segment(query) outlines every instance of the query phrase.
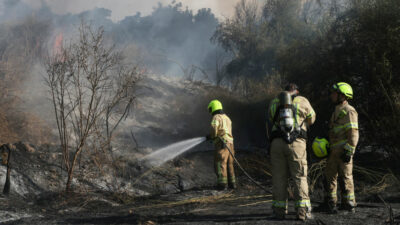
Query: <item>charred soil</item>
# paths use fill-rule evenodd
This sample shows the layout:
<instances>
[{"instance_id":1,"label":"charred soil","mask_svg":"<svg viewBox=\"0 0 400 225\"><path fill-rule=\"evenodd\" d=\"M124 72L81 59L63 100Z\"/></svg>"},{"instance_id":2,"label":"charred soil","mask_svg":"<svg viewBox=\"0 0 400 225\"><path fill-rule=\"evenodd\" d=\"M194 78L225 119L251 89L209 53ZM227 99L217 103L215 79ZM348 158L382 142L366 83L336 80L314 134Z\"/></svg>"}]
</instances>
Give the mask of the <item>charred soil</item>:
<instances>
[{"instance_id":1,"label":"charred soil","mask_svg":"<svg viewBox=\"0 0 400 225\"><path fill-rule=\"evenodd\" d=\"M12 172L11 193L0 197L0 224L372 224L398 224L400 220L400 196L396 185L382 185L390 181L373 182L360 175L360 171L355 171L355 176L357 191L358 206L355 214L344 211L334 215L314 210L313 218L304 223L296 219L293 203L293 199L289 199L289 213L285 220L273 220L271 207L272 195L260 189L248 180L240 170L236 168L239 179L239 186L236 190L219 191L214 189L215 176L213 172L213 151L196 152L185 155L153 171L146 171L147 175L143 176L144 170L140 168L131 173L136 179L125 179L122 183L136 191L127 191L127 188L111 189L106 185L101 185L98 179L81 178L76 181L76 191L72 193L66 193L62 191L65 175L61 168L54 164L58 159L56 153L51 153L51 147L41 147L30 153L18 147L14 153L14 168ZM239 151L237 155L242 165L255 179L270 191L271 185L268 164L268 157L261 151ZM312 203L315 208L323 199L318 179L311 192ZM4 166L0 169L1 180L3 184L5 173Z\"/></svg>"}]
</instances>

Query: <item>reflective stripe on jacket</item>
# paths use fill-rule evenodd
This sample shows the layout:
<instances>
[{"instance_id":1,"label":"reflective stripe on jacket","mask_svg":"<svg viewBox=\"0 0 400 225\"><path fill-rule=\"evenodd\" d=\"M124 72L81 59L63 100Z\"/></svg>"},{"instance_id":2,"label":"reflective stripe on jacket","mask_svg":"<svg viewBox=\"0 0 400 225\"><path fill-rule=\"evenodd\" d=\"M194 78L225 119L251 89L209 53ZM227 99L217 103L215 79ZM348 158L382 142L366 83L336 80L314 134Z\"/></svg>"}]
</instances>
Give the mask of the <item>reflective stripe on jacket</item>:
<instances>
[{"instance_id":1,"label":"reflective stripe on jacket","mask_svg":"<svg viewBox=\"0 0 400 225\"><path fill-rule=\"evenodd\" d=\"M334 113L332 115L329 126L329 132L330 144L331 148L344 148L349 151L354 152L356 146L358 142L359 137L358 124L358 115L354 107L350 106L346 100L345 102L341 104L336 106Z\"/></svg>"},{"instance_id":2,"label":"reflective stripe on jacket","mask_svg":"<svg viewBox=\"0 0 400 225\"><path fill-rule=\"evenodd\" d=\"M307 99L307 98L301 96L297 96L293 99L292 103L295 109L295 113L297 124L298 125L299 125L303 123L302 129L306 131L307 131L307 126L311 125L315 122L316 116L316 114L311 105ZM268 122L272 127L271 131L274 131L278 129L275 123L278 121L273 121L274 119L275 113L279 113L277 111L280 103L278 98L276 98L271 101L268 111ZM306 125L308 124L302 122L306 119L311 119L311 124Z\"/></svg>"}]
</instances>

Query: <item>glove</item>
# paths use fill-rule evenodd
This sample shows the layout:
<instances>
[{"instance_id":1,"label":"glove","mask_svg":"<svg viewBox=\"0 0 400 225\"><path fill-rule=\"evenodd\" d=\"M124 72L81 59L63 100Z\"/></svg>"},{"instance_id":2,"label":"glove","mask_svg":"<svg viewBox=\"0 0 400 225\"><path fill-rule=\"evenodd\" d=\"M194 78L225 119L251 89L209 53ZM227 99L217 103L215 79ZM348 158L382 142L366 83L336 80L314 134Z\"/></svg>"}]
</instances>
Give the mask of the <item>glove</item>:
<instances>
[{"instance_id":1,"label":"glove","mask_svg":"<svg viewBox=\"0 0 400 225\"><path fill-rule=\"evenodd\" d=\"M351 159L352 155L353 154L347 154L350 152L344 151L341 157L342 161L345 163L349 163Z\"/></svg>"},{"instance_id":2,"label":"glove","mask_svg":"<svg viewBox=\"0 0 400 225\"><path fill-rule=\"evenodd\" d=\"M347 143L346 144L344 147L344 151L341 157L342 161L345 163L349 163L352 157L353 153L355 149L355 147L353 147Z\"/></svg>"}]
</instances>

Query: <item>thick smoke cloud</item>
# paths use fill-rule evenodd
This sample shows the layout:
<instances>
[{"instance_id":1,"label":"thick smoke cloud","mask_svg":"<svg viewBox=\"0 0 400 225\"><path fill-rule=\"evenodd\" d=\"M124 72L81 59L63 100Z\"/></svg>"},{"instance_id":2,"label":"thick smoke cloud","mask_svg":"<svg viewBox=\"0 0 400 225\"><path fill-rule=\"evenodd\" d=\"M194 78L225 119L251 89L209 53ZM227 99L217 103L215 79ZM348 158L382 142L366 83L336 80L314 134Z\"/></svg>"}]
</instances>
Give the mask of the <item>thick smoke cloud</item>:
<instances>
[{"instance_id":1,"label":"thick smoke cloud","mask_svg":"<svg viewBox=\"0 0 400 225\"><path fill-rule=\"evenodd\" d=\"M68 41L72 38L77 37L77 30L82 18L91 23L94 27L103 26L106 32L106 38L116 44L116 48L124 50L127 56L127 61L134 63L137 59L145 66L148 71L163 75L167 74L180 76L193 65L203 69L202 73L198 68L195 73L202 76L204 72L211 74L214 70L216 54L222 54L222 49L209 41L219 22L217 17L211 9L192 10L179 3L163 4L154 4L149 13L131 13L126 15L119 21L111 20L112 15L118 13L110 9L97 7L102 5L92 4L89 10L74 13L65 6L67 14L57 14L53 6L54 2L22 0L0 0L0 27L3 31L0 36L0 60L13 59L22 59L26 69L17 74L19 82L14 82L19 91L18 96L22 101L15 110L32 113L51 123L53 110L47 96L47 88L44 83L44 77L46 73L43 68L43 61L53 49L56 38L62 35L64 41ZM12 75L3 76L6 70L0 69L0 81L4 83L4 79ZM87 5L87 1L82 1L83 6ZM29 37L29 42L24 41Z\"/></svg>"},{"instance_id":2,"label":"thick smoke cloud","mask_svg":"<svg viewBox=\"0 0 400 225\"><path fill-rule=\"evenodd\" d=\"M113 12L110 18L114 21L118 21L121 20L127 16L135 14L139 12L144 15L149 15L153 11L153 7L160 3L167 5L173 2L170 0L148 0L144 1L140 0L85 0L86 1L78 0L46 0L42 1L32 0L22 0L34 7L41 7L42 2L46 3L51 8L54 13L59 14L71 13L76 14L96 8L105 8L110 10ZM196 11L203 8L210 8L218 18L230 17L234 11L234 7L239 0L188 0L181 0L184 6Z\"/></svg>"},{"instance_id":3,"label":"thick smoke cloud","mask_svg":"<svg viewBox=\"0 0 400 225\"><path fill-rule=\"evenodd\" d=\"M66 40L73 36L72 31L76 29L82 18L96 26L103 26L116 44L123 49L130 49L131 56L140 59L150 71L160 74L181 75L191 73L191 65L195 65L196 74L203 75L207 74L208 78L212 78L215 71L215 65L216 57L222 56L229 59L217 45L211 43L210 40L220 20L211 8L226 8L233 9L234 7L227 3L222 1L203 2L201 3L194 1L173 2L169 4L157 3L150 1L130 1L120 0L113 4L108 1L83 1L77 2L73 1L59 1L7 0L0 0L0 21L20 21L29 16L50 23L53 32L49 36L48 41L51 42L62 31ZM113 19L113 15L122 16L118 22ZM135 13L126 11L123 9L134 9ZM186 7L185 4L194 6L195 8ZM196 9L203 6L207 8ZM82 9L91 9L85 11Z\"/></svg>"},{"instance_id":4,"label":"thick smoke cloud","mask_svg":"<svg viewBox=\"0 0 400 225\"><path fill-rule=\"evenodd\" d=\"M224 58L228 62L232 58L217 46L209 41L219 23L226 17L230 16L234 10L234 6L239 0L230 1L224 0L193 1L182 0L183 4L164 1L159 4L152 0L147 1L121 0L112 1L96 0L79 1L75 0L66 1L56 0L0 0L0 33L0 60L5 60L14 57L24 59L23 64L27 66L26 70L18 74L22 83L17 89L24 90L24 94L18 94L23 101L23 111L33 111L43 119L53 118L51 105L46 97L46 87L43 81L44 72L40 59L52 50L55 40L61 33L65 41L77 36L76 30L82 18L92 23L94 27L103 26L106 31L107 38L112 40L118 48L124 50L130 63L140 62L151 72L179 76L196 66L196 75L202 76L204 72L212 76L216 69L216 62L218 57ZM207 104L208 99L196 105L201 108L193 108L192 103L200 100L188 98L179 85L175 84L160 91L160 85L167 86L157 82L156 78L152 84L156 83L154 90L160 92L156 102L152 105L156 110L146 112L142 121L148 120L149 125L145 124L152 133L160 133L154 121L161 121L157 124L164 128L172 123L173 127L165 129L172 135L178 133L195 135L190 128L193 124L186 125L181 121L191 121L195 111L206 113L198 117L207 120L209 116L203 106ZM191 110L189 114L187 109L180 109L188 118L175 121L175 114L167 111L158 110L172 102L180 106L189 105ZM6 72L0 68L0 82L5 83L2 74ZM161 76L166 79L174 79L169 76ZM154 93L145 93L153 98ZM156 99L152 98L143 105ZM177 102L177 95L182 98ZM170 136L165 142L172 140ZM317 0L302 0L312 2ZM203 133L195 131L196 135ZM156 120L163 117L165 120ZM197 126L200 131L203 127ZM315 6L311 5L310 10ZM170 95L170 99L165 98ZM159 117L154 116L158 113Z\"/></svg>"}]
</instances>

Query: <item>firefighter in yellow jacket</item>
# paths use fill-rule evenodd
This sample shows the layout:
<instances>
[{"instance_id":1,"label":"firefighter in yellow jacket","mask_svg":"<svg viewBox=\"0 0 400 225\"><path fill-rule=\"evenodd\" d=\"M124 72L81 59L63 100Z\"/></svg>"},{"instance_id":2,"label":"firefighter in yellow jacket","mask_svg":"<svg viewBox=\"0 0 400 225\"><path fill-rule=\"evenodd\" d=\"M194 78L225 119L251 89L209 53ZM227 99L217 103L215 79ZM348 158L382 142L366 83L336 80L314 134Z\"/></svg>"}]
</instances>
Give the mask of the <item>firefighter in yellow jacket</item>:
<instances>
[{"instance_id":1,"label":"firefighter in yellow jacket","mask_svg":"<svg viewBox=\"0 0 400 225\"><path fill-rule=\"evenodd\" d=\"M215 172L217 176L217 185L218 189L222 190L226 190L228 187L234 189L236 188L236 180L234 170L234 165L233 158L229 151L229 150L234 154L233 138L232 133L232 123L230 119L223 111L222 105L220 101L216 100L212 100L208 106L209 113L213 116L211 123L211 133L207 137L207 139L213 140L215 149L214 164Z\"/></svg>"},{"instance_id":2,"label":"firefighter in yellow jacket","mask_svg":"<svg viewBox=\"0 0 400 225\"><path fill-rule=\"evenodd\" d=\"M294 181L294 188L295 206L297 213L297 218L303 221L311 217L311 205L308 191L307 174L307 157L306 146L307 128L315 122L316 115L308 100L304 97L298 95L299 93L297 85L293 84L289 84L281 94L270 103L268 115L268 125L267 129L271 143L270 148L272 171L273 195L273 212L276 219L284 219L287 212L288 178L291 177Z\"/></svg>"},{"instance_id":3,"label":"firefighter in yellow jacket","mask_svg":"<svg viewBox=\"0 0 400 225\"><path fill-rule=\"evenodd\" d=\"M344 82L340 82L333 85L333 88L330 96L333 103L336 104L335 110L331 118L329 126L330 152L327 161L325 172L326 203L327 203L329 212L333 213L337 212L336 206L337 202L337 181L339 175L339 184L341 191L341 208L349 211L354 212L356 205L354 191L354 187L352 171L353 167L353 155L359 138L358 125L358 115L355 109L348 103L348 99L353 99L353 91L350 85Z\"/></svg>"}]
</instances>

